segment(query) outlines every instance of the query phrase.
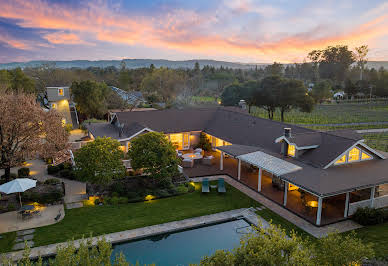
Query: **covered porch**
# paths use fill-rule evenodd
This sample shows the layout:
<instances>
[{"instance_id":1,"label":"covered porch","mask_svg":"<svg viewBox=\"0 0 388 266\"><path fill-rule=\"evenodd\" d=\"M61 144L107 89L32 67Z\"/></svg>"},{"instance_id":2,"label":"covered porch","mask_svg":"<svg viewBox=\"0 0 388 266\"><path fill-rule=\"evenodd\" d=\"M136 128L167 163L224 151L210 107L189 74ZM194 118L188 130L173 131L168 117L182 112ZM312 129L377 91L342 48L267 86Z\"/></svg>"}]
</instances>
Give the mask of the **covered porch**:
<instances>
[{"instance_id":1,"label":"covered porch","mask_svg":"<svg viewBox=\"0 0 388 266\"><path fill-rule=\"evenodd\" d=\"M184 168L184 174L190 178L197 177L226 174L282 206L315 225L326 225L346 219L352 212L353 206L362 204L370 206L371 197L375 198L376 196L372 195L371 188L364 190L356 190L351 192L328 196L324 197L313 193L304 188L298 186L279 177L286 173L291 173L295 171L299 171L300 167L282 159L260 152L259 148L239 145L230 145L226 146L217 147L217 151L206 152L206 155L213 155L213 165L204 165L200 163L195 164L193 168ZM380 206L380 201L388 201L388 184L387 187L378 187L381 199L377 201Z\"/></svg>"}]
</instances>

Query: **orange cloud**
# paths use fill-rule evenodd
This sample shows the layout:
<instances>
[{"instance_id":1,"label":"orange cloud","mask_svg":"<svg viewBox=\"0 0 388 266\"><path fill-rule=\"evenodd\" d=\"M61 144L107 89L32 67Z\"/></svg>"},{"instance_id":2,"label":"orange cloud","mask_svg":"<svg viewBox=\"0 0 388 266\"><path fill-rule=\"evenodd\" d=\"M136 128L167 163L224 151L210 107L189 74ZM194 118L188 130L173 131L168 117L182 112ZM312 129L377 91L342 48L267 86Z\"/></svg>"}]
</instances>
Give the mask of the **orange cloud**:
<instances>
[{"instance_id":1,"label":"orange cloud","mask_svg":"<svg viewBox=\"0 0 388 266\"><path fill-rule=\"evenodd\" d=\"M12 38L6 34L1 33L0 36L0 42L5 44L10 47L22 50L27 50L31 47L28 44L20 40L17 40Z\"/></svg>"},{"instance_id":2,"label":"orange cloud","mask_svg":"<svg viewBox=\"0 0 388 266\"><path fill-rule=\"evenodd\" d=\"M20 26L56 30L57 32L44 35L43 38L53 44L90 44L81 38L86 36L90 39L118 44L139 45L206 55L240 56L251 60L292 61L298 58L301 62L310 50L323 48L328 45L345 44L352 45L371 44L375 38L388 35L388 15L374 16L374 18L343 33L327 34L323 37L318 35L315 29L270 41L251 38L247 39L230 32L227 36L214 33L207 28L203 29L204 24L212 26L212 22L216 23L216 19L200 15L193 11L175 10L158 18L136 17L129 17L111 10L105 5L88 4L85 8L72 9L59 4L49 4L42 0L25 1L21 0L14 0L2 4L0 11L0 17L17 19ZM241 1L236 8L245 11L250 1ZM24 44L15 42L8 44L23 50L27 48Z\"/></svg>"}]
</instances>

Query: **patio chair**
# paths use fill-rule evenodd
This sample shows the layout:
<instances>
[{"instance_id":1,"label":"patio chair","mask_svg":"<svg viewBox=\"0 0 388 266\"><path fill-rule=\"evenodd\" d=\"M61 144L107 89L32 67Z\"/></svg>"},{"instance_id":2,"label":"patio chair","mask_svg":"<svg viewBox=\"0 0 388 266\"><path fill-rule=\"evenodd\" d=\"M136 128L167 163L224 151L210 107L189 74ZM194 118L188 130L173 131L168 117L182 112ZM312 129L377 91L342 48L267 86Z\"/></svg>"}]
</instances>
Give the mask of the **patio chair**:
<instances>
[{"instance_id":1,"label":"patio chair","mask_svg":"<svg viewBox=\"0 0 388 266\"><path fill-rule=\"evenodd\" d=\"M213 164L212 161L212 157L208 156L209 157L206 157L202 159L202 163L205 165L212 165Z\"/></svg>"},{"instance_id":2,"label":"patio chair","mask_svg":"<svg viewBox=\"0 0 388 266\"><path fill-rule=\"evenodd\" d=\"M194 165L194 161L190 159L186 159L182 160L182 167L185 168L192 168Z\"/></svg>"},{"instance_id":3,"label":"patio chair","mask_svg":"<svg viewBox=\"0 0 388 266\"><path fill-rule=\"evenodd\" d=\"M41 216L41 212L38 210L36 210L31 213L36 216Z\"/></svg>"},{"instance_id":4,"label":"patio chair","mask_svg":"<svg viewBox=\"0 0 388 266\"><path fill-rule=\"evenodd\" d=\"M208 178L203 178L202 183L202 192L205 193L209 193L210 191L209 182Z\"/></svg>"},{"instance_id":5,"label":"patio chair","mask_svg":"<svg viewBox=\"0 0 388 266\"><path fill-rule=\"evenodd\" d=\"M221 193L226 193L225 183L223 178L219 178L218 181L218 192Z\"/></svg>"},{"instance_id":6,"label":"patio chair","mask_svg":"<svg viewBox=\"0 0 388 266\"><path fill-rule=\"evenodd\" d=\"M194 153L198 153L202 155L203 151L201 148L198 148L194 150Z\"/></svg>"}]
</instances>

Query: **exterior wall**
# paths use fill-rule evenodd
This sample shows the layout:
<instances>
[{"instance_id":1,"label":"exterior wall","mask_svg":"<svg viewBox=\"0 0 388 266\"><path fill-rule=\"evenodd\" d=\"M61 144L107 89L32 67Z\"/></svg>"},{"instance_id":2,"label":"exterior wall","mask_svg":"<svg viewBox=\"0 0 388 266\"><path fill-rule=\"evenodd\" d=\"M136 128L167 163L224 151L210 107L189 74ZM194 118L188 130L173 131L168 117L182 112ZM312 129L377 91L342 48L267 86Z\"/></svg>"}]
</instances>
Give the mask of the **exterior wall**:
<instances>
[{"instance_id":1,"label":"exterior wall","mask_svg":"<svg viewBox=\"0 0 388 266\"><path fill-rule=\"evenodd\" d=\"M49 102L51 108L52 104L53 103L55 103L56 106L55 110L66 120L66 124L72 124L72 120L70 110L69 104L68 100L64 99L65 100L55 101L56 102Z\"/></svg>"},{"instance_id":2,"label":"exterior wall","mask_svg":"<svg viewBox=\"0 0 388 266\"><path fill-rule=\"evenodd\" d=\"M70 100L70 88L68 87L48 87L46 88L47 96L48 100L51 101L58 101L63 100L65 99ZM58 89L63 89L63 96L58 95Z\"/></svg>"},{"instance_id":3,"label":"exterior wall","mask_svg":"<svg viewBox=\"0 0 388 266\"><path fill-rule=\"evenodd\" d=\"M196 147L194 146L198 145L200 138L200 136L201 132L190 132L190 146L192 147Z\"/></svg>"}]
</instances>

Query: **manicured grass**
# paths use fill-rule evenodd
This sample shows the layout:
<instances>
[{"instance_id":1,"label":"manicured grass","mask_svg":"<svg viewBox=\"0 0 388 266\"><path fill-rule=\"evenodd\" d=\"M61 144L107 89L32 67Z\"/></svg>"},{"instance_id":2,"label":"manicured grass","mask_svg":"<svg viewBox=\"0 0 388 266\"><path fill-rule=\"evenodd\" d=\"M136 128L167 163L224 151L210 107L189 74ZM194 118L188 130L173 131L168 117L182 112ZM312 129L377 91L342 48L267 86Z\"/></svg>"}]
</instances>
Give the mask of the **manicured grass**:
<instances>
[{"instance_id":1,"label":"manicured grass","mask_svg":"<svg viewBox=\"0 0 388 266\"><path fill-rule=\"evenodd\" d=\"M137 228L205 215L241 208L255 206L259 206L258 203L241 192L226 183L227 192L223 195L213 191L207 195L200 192L200 185L197 183L195 192L179 196L151 201L149 202L133 203L111 206L97 206L66 210L66 214L63 220L56 224L36 229L34 238L35 246L45 245L60 242L64 242L73 238L78 239L83 236L88 237L92 232L93 236Z\"/></svg>"},{"instance_id":2,"label":"manicured grass","mask_svg":"<svg viewBox=\"0 0 388 266\"><path fill-rule=\"evenodd\" d=\"M366 144L371 147L382 151L388 152L388 133L384 132L386 133L365 134L362 136L366 139Z\"/></svg>"},{"instance_id":3,"label":"manicured grass","mask_svg":"<svg viewBox=\"0 0 388 266\"><path fill-rule=\"evenodd\" d=\"M314 109L311 113L304 113L297 110L292 110L285 114L285 122L297 124L322 124L345 123L370 122L375 122L388 121L388 105L374 104L370 105L364 104L325 104L323 105L316 105ZM265 118L268 118L267 112L264 109L256 107L252 107L250 112L254 115ZM274 116L274 120L280 121L280 113L278 109Z\"/></svg>"},{"instance_id":4,"label":"manicured grass","mask_svg":"<svg viewBox=\"0 0 388 266\"><path fill-rule=\"evenodd\" d=\"M388 223L372 226L367 226L359 229L355 231L358 237L365 243L372 243L375 253L376 257L387 257L388 255Z\"/></svg>"},{"instance_id":5,"label":"manicured grass","mask_svg":"<svg viewBox=\"0 0 388 266\"><path fill-rule=\"evenodd\" d=\"M1 234L2 238L0 240L0 253L3 253L11 251L14 244L14 242L16 238L16 232L9 232L11 233L7 233Z\"/></svg>"},{"instance_id":6,"label":"manicured grass","mask_svg":"<svg viewBox=\"0 0 388 266\"><path fill-rule=\"evenodd\" d=\"M292 223L279 215L266 208L260 211L255 212L260 216L267 221L279 226L280 227L285 230L288 235L293 231L303 238L314 239L316 239L314 237Z\"/></svg>"}]
</instances>

